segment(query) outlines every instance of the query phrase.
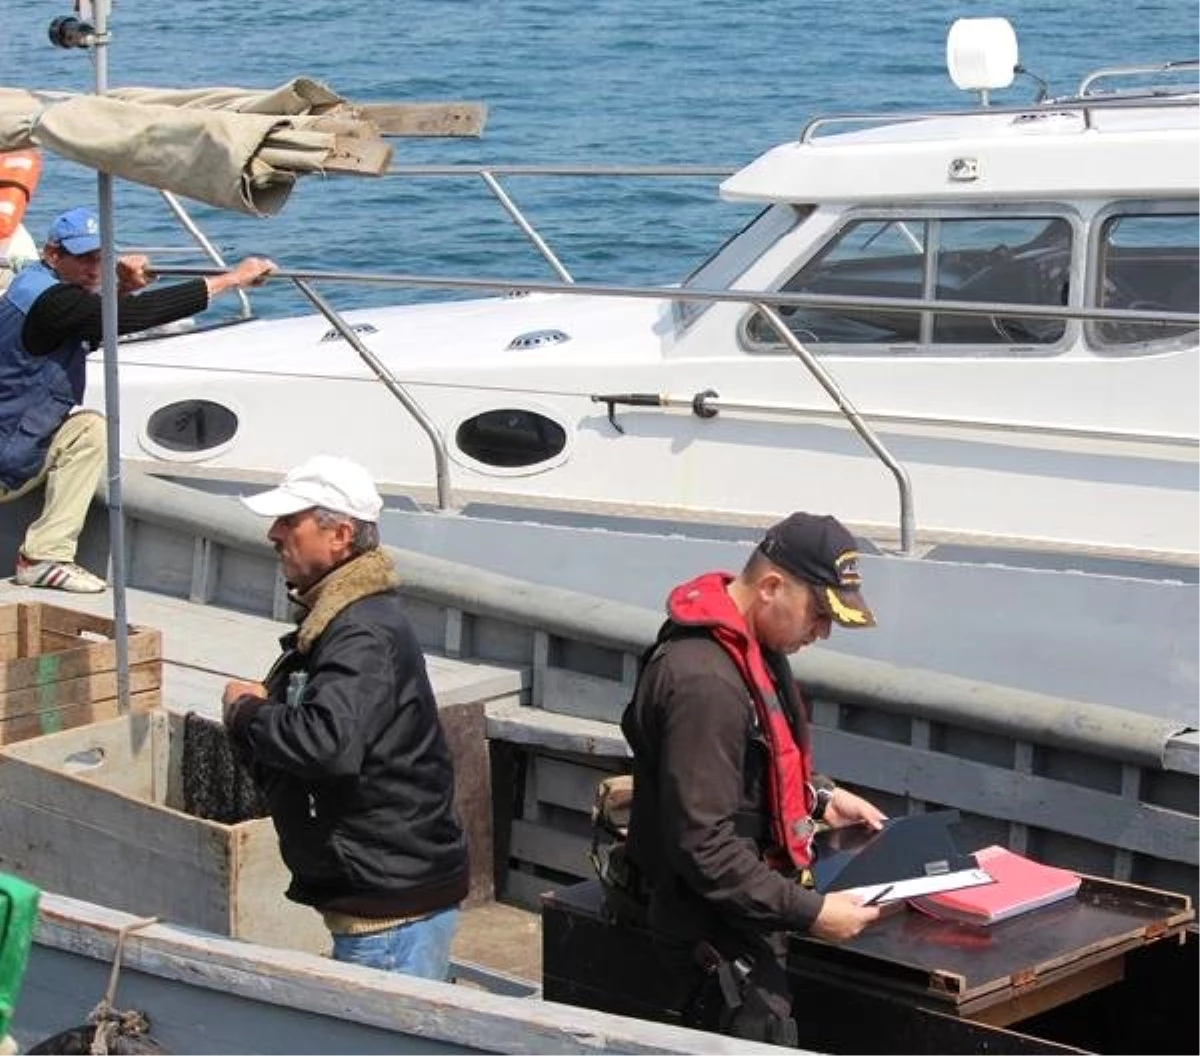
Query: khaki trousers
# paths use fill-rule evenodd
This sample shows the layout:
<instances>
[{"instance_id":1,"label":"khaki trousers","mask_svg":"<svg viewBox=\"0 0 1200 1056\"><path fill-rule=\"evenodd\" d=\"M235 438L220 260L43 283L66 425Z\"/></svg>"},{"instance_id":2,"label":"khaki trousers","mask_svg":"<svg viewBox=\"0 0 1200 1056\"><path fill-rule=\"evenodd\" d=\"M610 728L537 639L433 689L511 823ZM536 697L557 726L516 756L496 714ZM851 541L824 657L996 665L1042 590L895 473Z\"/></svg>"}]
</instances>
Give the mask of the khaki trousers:
<instances>
[{"instance_id":1,"label":"khaki trousers","mask_svg":"<svg viewBox=\"0 0 1200 1056\"><path fill-rule=\"evenodd\" d=\"M0 483L0 503L14 500L32 491L44 482L46 492L42 513L27 529L20 551L31 561L49 560L73 563L80 533L106 464L106 432L104 416L92 411L79 411L66 418L53 437L41 472L19 488L9 491Z\"/></svg>"}]
</instances>

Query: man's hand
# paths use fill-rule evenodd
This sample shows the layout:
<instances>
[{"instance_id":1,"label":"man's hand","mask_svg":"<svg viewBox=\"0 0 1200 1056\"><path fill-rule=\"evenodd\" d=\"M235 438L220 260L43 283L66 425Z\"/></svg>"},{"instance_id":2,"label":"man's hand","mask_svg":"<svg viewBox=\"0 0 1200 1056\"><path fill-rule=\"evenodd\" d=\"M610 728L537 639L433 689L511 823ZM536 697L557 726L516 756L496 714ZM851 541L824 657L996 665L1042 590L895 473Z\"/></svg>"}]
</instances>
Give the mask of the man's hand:
<instances>
[{"instance_id":1,"label":"man's hand","mask_svg":"<svg viewBox=\"0 0 1200 1056\"><path fill-rule=\"evenodd\" d=\"M880 830L887 816L867 800L839 786L834 791L825 811L823 819L830 827L838 828L856 824L864 824L874 830Z\"/></svg>"},{"instance_id":2,"label":"man's hand","mask_svg":"<svg viewBox=\"0 0 1200 1056\"><path fill-rule=\"evenodd\" d=\"M232 680L226 684L222 697L223 713L223 720L226 725L230 724L237 710L237 703L247 697L263 700L268 698L266 687L261 682Z\"/></svg>"},{"instance_id":3,"label":"man's hand","mask_svg":"<svg viewBox=\"0 0 1200 1056\"><path fill-rule=\"evenodd\" d=\"M262 284L270 274L277 270L277 265L268 258L247 257L230 270L218 275L207 276L205 280L210 298L227 290L243 288Z\"/></svg>"},{"instance_id":4,"label":"man's hand","mask_svg":"<svg viewBox=\"0 0 1200 1056\"><path fill-rule=\"evenodd\" d=\"M833 942L844 942L857 936L865 927L878 919L880 915L879 906L862 906L860 897L846 892L834 892L825 895L822 909L809 929L809 934L823 940Z\"/></svg>"},{"instance_id":5,"label":"man's hand","mask_svg":"<svg viewBox=\"0 0 1200 1056\"><path fill-rule=\"evenodd\" d=\"M119 258L116 265L119 294L124 295L135 292L147 286L154 279L149 267L149 257L139 254L127 254Z\"/></svg>"}]
</instances>

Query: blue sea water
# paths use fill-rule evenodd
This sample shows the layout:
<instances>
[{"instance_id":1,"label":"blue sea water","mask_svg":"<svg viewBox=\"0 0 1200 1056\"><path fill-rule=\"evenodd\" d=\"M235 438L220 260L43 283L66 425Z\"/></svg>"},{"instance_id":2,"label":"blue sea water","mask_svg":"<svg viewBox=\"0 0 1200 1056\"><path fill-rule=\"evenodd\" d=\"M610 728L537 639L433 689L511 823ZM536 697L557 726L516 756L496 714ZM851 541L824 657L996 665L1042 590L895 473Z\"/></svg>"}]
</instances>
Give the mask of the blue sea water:
<instances>
[{"instance_id":1,"label":"blue sea water","mask_svg":"<svg viewBox=\"0 0 1200 1056\"><path fill-rule=\"evenodd\" d=\"M1018 31L1021 62L1059 93L1072 91L1086 71L1098 66L1193 58L1199 50L1196 0L1011 0L1007 3L796 0L591 0L359 0L200 0L115 0L110 17L109 84L119 85L271 87L301 73L324 81L349 98L360 100L475 100L489 105L489 121L480 140L395 140L397 163L744 164L822 112L965 106L971 99L954 89L944 68L946 30L957 16L1005 15ZM304 179L281 214L266 220L195 206L197 218L227 257L265 253L286 266L551 280L553 276L478 181ZM609 181L511 180L505 185L579 281L668 283L680 280L755 212L719 201L715 177L678 184L646 179L627 191ZM52 17L71 12L70 0L4 0L5 28L0 40L0 85L91 91L96 74L89 52L54 49L45 33ZM62 207L95 200L95 176L73 163L48 156L43 179L26 218L36 239ZM156 195L123 184L117 188L117 233L122 247L180 243ZM396 291L336 286L324 290L339 307L396 299ZM255 300L265 315L307 309L299 296L277 288ZM1021 81L995 99L1013 103L1033 97L1033 82Z\"/></svg>"}]
</instances>

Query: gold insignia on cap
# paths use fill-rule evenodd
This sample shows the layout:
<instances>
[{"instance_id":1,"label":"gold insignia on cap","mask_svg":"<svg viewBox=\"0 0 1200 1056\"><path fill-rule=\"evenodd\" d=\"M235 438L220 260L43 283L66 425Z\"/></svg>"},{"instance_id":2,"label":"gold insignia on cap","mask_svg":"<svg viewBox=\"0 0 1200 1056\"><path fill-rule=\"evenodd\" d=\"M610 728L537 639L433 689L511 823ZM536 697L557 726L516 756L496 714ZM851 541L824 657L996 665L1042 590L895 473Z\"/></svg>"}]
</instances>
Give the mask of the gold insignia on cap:
<instances>
[{"instance_id":1,"label":"gold insignia on cap","mask_svg":"<svg viewBox=\"0 0 1200 1056\"><path fill-rule=\"evenodd\" d=\"M861 581L861 575L858 568L859 552L851 550L843 552L834 560L835 567L842 585L859 585Z\"/></svg>"},{"instance_id":2,"label":"gold insignia on cap","mask_svg":"<svg viewBox=\"0 0 1200 1056\"><path fill-rule=\"evenodd\" d=\"M868 618L866 614L855 608L846 605L836 591L830 588L826 593L831 612L837 621L844 624L868 626Z\"/></svg>"}]
</instances>

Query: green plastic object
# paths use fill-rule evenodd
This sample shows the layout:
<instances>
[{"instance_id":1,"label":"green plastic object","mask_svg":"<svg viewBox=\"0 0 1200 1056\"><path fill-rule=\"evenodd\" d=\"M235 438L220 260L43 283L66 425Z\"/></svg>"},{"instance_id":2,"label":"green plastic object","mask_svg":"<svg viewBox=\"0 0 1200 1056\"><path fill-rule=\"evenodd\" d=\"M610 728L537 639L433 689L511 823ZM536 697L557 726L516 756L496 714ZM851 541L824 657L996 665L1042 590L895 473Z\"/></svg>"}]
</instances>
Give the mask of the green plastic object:
<instances>
[{"instance_id":1,"label":"green plastic object","mask_svg":"<svg viewBox=\"0 0 1200 1056\"><path fill-rule=\"evenodd\" d=\"M26 968L37 920L40 890L27 882L11 875L0 873L0 1041L7 1036Z\"/></svg>"}]
</instances>

